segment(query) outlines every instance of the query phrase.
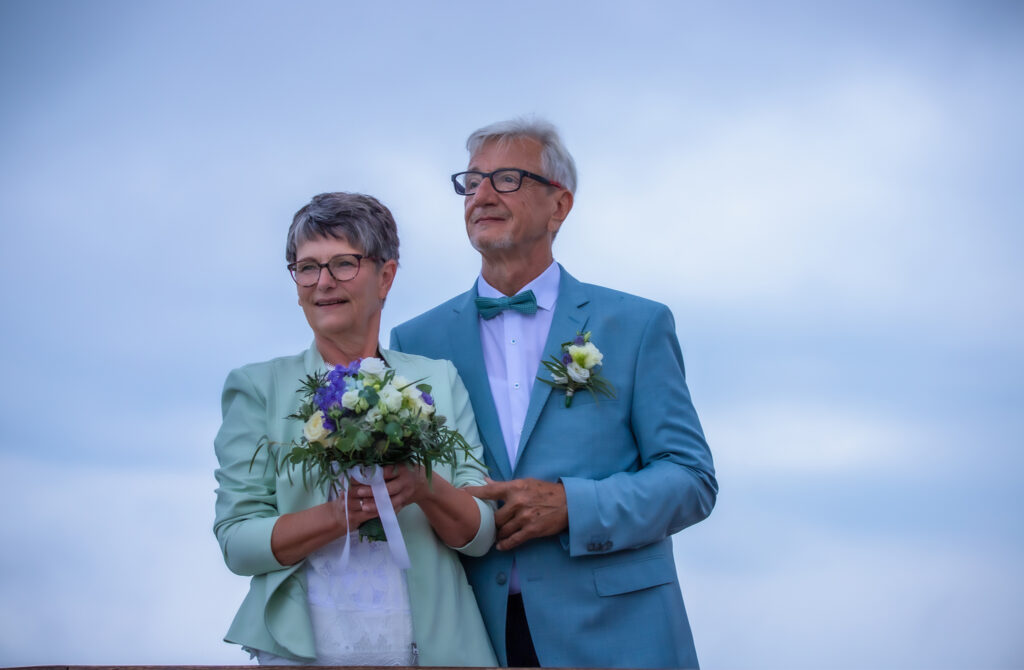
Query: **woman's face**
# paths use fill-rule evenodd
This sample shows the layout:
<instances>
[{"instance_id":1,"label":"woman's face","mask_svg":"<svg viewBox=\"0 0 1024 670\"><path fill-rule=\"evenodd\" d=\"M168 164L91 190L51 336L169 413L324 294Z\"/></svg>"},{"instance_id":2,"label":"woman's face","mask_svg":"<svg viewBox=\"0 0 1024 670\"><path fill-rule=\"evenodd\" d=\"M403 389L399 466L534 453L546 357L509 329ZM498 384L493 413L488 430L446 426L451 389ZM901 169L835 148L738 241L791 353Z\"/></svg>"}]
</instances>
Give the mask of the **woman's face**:
<instances>
[{"instance_id":1,"label":"woman's face","mask_svg":"<svg viewBox=\"0 0 1024 670\"><path fill-rule=\"evenodd\" d=\"M357 276L342 283L334 279L326 267L322 269L317 284L306 288L297 284L298 301L315 336L331 339L377 337L381 309L394 279L397 265L394 260L383 262L362 258ZM302 242L297 246L296 261L312 260L318 263L326 263L336 256L343 254L362 254L361 250L354 247L344 240L325 237Z\"/></svg>"}]
</instances>

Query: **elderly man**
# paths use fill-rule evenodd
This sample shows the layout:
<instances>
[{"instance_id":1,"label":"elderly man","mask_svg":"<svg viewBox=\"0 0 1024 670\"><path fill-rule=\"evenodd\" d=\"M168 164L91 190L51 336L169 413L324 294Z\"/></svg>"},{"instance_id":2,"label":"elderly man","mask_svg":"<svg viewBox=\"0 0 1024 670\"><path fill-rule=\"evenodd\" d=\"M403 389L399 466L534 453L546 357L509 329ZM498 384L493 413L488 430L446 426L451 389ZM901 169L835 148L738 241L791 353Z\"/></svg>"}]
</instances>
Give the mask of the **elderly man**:
<instances>
[{"instance_id":1,"label":"elderly man","mask_svg":"<svg viewBox=\"0 0 1024 670\"><path fill-rule=\"evenodd\" d=\"M498 501L498 543L485 557L464 561L497 654L508 666L698 667L674 562L670 535L709 516L718 492L712 460L686 385L682 357L670 311L662 304L576 280L553 260L552 241L574 205L576 167L553 126L543 121L517 120L487 126L469 136L469 170L452 176L455 192L464 197L466 233L483 260L480 276L467 292L392 330L392 348L453 361L470 392L493 482L473 490L474 495ZM582 343L588 337L589 360L565 357L564 342ZM542 361L559 362L572 369L553 372Z\"/></svg>"}]
</instances>

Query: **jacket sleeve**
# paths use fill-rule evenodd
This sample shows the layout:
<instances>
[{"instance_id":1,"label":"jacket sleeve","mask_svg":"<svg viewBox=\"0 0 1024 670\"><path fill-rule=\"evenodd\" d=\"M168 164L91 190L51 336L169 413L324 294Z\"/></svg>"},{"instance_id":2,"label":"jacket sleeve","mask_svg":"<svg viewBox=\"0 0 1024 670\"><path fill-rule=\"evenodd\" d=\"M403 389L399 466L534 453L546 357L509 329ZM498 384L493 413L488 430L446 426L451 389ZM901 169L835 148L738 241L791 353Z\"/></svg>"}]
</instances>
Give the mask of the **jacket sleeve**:
<instances>
[{"instance_id":1,"label":"jacket sleeve","mask_svg":"<svg viewBox=\"0 0 1024 670\"><path fill-rule=\"evenodd\" d=\"M629 411L639 467L636 471L616 473L599 480L562 476L569 510L568 551L573 556L607 553L651 544L706 518L714 506L718 489L712 459L686 384L683 361L671 314L667 307L660 304L644 326L636 360Z\"/></svg>"},{"instance_id":2,"label":"jacket sleeve","mask_svg":"<svg viewBox=\"0 0 1024 670\"><path fill-rule=\"evenodd\" d=\"M445 361L453 404L452 414L449 425L460 433L471 446L471 457L460 451L454 473L453 486L460 487L485 485L486 466L482 464L484 459L482 446L468 393L453 364L449 361ZM470 556L482 556L490 549L495 539L496 533L493 502L474 498L480 512L480 525L476 536L466 545L453 549ZM393 334L392 343L396 342Z\"/></svg>"},{"instance_id":3,"label":"jacket sleeve","mask_svg":"<svg viewBox=\"0 0 1024 670\"><path fill-rule=\"evenodd\" d=\"M215 473L218 484L216 492L216 514L214 530L227 566L231 571L241 575L261 574L284 568L273 555L270 541L273 528L280 515L277 507L275 470L268 446L264 446L256 453L261 440L267 437L267 397L251 379L244 367L231 372L226 381L222 396L222 424L214 443L219 466Z\"/></svg>"}]
</instances>

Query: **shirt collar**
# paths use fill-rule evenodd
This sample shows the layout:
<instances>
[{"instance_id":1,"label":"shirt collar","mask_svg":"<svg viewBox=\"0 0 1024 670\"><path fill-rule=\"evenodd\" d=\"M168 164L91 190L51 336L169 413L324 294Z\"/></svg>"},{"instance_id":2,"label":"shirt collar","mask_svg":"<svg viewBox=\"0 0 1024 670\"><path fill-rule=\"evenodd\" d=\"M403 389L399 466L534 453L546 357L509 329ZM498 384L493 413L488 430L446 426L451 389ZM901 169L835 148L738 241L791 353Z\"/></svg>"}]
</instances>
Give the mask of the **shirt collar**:
<instances>
[{"instance_id":1,"label":"shirt collar","mask_svg":"<svg viewBox=\"0 0 1024 670\"><path fill-rule=\"evenodd\" d=\"M557 262L553 261L546 270L522 288L520 292L532 290L537 300L538 309L553 310L558 294L561 274ZM493 287L480 274L478 278L477 289L478 295L482 297L493 298L503 297L505 295Z\"/></svg>"}]
</instances>

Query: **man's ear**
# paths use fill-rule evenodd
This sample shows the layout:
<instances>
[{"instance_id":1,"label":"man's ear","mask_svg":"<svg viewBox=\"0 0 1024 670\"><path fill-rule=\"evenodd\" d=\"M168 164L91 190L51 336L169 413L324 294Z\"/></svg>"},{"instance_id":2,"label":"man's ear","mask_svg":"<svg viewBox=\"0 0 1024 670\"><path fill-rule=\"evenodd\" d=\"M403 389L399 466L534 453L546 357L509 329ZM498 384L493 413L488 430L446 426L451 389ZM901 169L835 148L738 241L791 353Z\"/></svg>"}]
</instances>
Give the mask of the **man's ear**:
<instances>
[{"instance_id":1,"label":"man's ear","mask_svg":"<svg viewBox=\"0 0 1024 670\"><path fill-rule=\"evenodd\" d=\"M574 202L574 197L572 193L566 189L562 189L559 194L554 211L549 221L548 227L551 233L557 233L565 219L571 210Z\"/></svg>"}]
</instances>

